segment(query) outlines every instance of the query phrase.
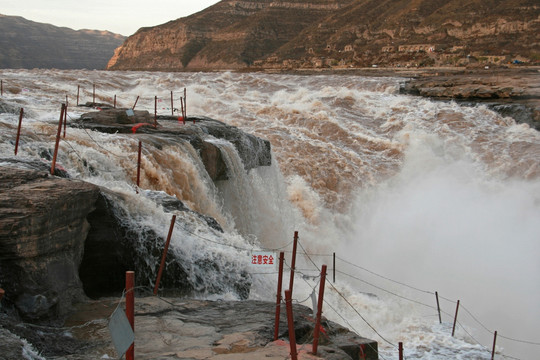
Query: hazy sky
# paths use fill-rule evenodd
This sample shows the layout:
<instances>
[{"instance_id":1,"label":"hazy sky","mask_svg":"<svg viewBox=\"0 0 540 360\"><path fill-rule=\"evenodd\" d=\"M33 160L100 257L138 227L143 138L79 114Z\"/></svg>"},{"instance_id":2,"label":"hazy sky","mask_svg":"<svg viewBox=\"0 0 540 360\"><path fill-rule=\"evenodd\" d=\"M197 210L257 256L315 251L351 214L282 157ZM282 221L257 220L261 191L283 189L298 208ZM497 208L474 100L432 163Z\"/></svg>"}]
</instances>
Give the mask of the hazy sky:
<instances>
[{"instance_id":1,"label":"hazy sky","mask_svg":"<svg viewBox=\"0 0 540 360\"><path fill-rule=\"evenodd\" d=\"M76 0L0 0L0 14L21 16L29 20L72 28L76 30L85 29L106 30L128 36L132 34L141 27L157 25L189 15L204 9L220 1L218 0L88 0L84 1Z\"/></svg>"}]
</instances>

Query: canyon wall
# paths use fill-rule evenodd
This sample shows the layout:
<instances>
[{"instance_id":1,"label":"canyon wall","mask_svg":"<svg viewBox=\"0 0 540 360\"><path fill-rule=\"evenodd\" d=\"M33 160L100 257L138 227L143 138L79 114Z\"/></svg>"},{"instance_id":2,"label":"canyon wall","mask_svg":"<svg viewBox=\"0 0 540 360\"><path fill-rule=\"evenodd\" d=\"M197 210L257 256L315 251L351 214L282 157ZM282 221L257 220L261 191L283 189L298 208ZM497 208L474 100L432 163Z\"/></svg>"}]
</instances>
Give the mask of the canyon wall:
<instances>
[{"instance_id":1,"label":"canyon wall","mask_svg":"<svg viewBox=\"0 0 540 360\"><path fill-rule=\"evenodd\" d=\"M143 28L127 39L109 62L108 70L149 70L178 71L252 69L285 69L339 67L350 68L378 65L395 66L451 66L519 63L540 64L540 6L536 0L509 1L505 0L470 1L465 6L461 1L349 0L326 0L297 1L246 0L242 1L224 0L198 13L151 28Z\"/></svg>"}]
</instances>

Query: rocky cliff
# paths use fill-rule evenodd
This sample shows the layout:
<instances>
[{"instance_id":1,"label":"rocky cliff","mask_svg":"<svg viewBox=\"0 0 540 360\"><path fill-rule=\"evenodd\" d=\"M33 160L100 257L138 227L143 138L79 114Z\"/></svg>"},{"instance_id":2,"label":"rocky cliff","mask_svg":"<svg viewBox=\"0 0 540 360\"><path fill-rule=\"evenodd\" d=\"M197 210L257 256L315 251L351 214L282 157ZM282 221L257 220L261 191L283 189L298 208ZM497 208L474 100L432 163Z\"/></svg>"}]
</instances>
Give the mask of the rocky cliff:
<instances>
[{"instance_id":1,"label":"rocky cliff","mask_svg":"<svg viewBox=\"0 0 540 360\"><path fill-rule=\"evenodd\" d=\"M264 69L282 69L340 67L346 68L379 65L399 66L474 65L540 62L540 6L536 0L504 0L470 1L465 4L459 0L442 1L422 0L417 1L395 0L313 0L309 1L235 0L224 0L199 13L152 28L143 28L126 40L107 65L110 70L125 69L176 71L183 70Z\"/></svg>"},{"instance_id":2,"label":"rocky cliff","mask_svg":"<svg viewBox=\"0 0 540 360\"><path fill-rule=\"evenodd\" d=\"M351 2L351 0L317 0L313 1L295 0L282 1L262 0L224 0L198 13L156 27L140 29L119 47L108 65L108 69L116 70L127 69L150 70L193 70L238 69L251 65L256 61L271 56L274 51L287 43L302 30L319 21Z\"/></svg>"},{"instance_id":3,"label":"rocky cliff","mask_svg":"<svg viewBox=\"0 0 540 360\"><path fill-rule=\"evenodd\" d=\"M143 359L214 359L287 358L289 351L287 323L284 308L279 319L279 340L274 342L275 303L259 301L207 301L149 296L164 239L146 224L136 224L137 229L130 227L121 205L128 194L111 190L69 177L69 171L57 168L54 175L50 175L48 162L38 159L8 157L0 159L0 286L6 292L0 303L0 353L3 359L37 358L88 359L118 357L107 325L113 311L118 308L127 270L136 270L135 338L137 357ZM143 132L148 146L160 147L161 138L192 144L213 181L224 181L231 170L217 153L221 151L211 141L224 138L235 146L247 169L271 164L269 142L244 133L236 128L208 118L187 118L195 126L167 127L165 123L176 118L159 117L157 126L144 126L136 130ZM182 295L212 294L233 291L242 299L249 297L251 276L244 270L240 277L228 274L218 252L196 261L192 255L182 260L168 252L161 286ZM340 325L322 318L319 357L310 355L314 329L313 311L305 306L294 305L295 334L301 358L338 360L363 358L373 360L378 359L377 342L358 336ZM102 111L87 112L70 126L116 133L131 133L137 121L153 125L155 120L145 110L126 116L126 109L107 109L102 105ZM139 196L149 199L168 213L179 214L177 221L188 227L200 222L219 234L223 231L214 219L191 210L175 197L160 191L139 190ZM203 262L198 266L220 274L219 282L214 279L202 287L189 272L197 261ZM139 230L145 239L138 238Z\"/></svg>"},{"instance_id":4,"label":"rocky cliff","mask_svg":"<svg viewBox=\"0 0 540 360\"><path fill-rule=\"evenodd\" d=\"M0 179L0 286L9 294L5 296L26 319L35 321L46 319L53 320L65 316L73 302L81 301L84 296L78 274L78 269L83 257L84 243L90 227L86 217L94 210L99 191L96 186L80 181L48 176L46 164L39 161L11 161L3 158Z\"/></svg>"},{"instance_id":5,"label":"rocky cliff","mask_svg":"<svg viewBox=\"0 0 540 360\"><path fill-rule=\"evenodd\" d=\"M25 320L44 323L61 322L73 305L89 296L96 297L117 292L123 288L125 271L133 269L146 276L139 276L140 283L152 284L164 240L150 228L142 228L140 233L129 228L125 219L130 216L119 205L126 196L82 181L69 178L68 173L57 169L55 177L49 174L50 165L45 161L32 159L2 158L0 162L0 266L0 286L6 293L3 302ZM270 143L209 118L188 118L197 124L169 130L165 127L143 127L137 131L146 132L147 146L160 146L160 138L167 138L171 141L190 143L200 157L210 179L217 181L227 180L230 170L221 155L221 150L208 139L225 139L235 145L247 169L271 164ZM137 116L127 117L125 109L104 109L85 114L72 125L101 131L131 133L134 121L155 122L147 111L137 111ZM142 191L142 195L171 213L186 214L218 232L223 231L215 219L191 210L175 197L162 192ZM162 284L186 294L201 286L187 279L186 267L170 255ZM208 285L203 291L209 293L220 293L225 285L233 288L241 299L249 296L250 282L246 273L239 277ZM200 264L220 272L219 264ZM145 238L141 242L140 234Z\"/></svg>"},{"instance_id":6,"label":"rocky cliff","mask_svg":"<svg viewBox=\"0 0 540 360\"><path fill-rule=\"evenodd\" d=\"M77 69L104 69L108 61L114 53L114 49L124 41L124 36L104 31L86 30L77 31L63 27L58 27L48 24L33 22L17 16L6 16L0 14L0 68L24 68L29 69L38 68Z\"/></svg>"}]
</instances>

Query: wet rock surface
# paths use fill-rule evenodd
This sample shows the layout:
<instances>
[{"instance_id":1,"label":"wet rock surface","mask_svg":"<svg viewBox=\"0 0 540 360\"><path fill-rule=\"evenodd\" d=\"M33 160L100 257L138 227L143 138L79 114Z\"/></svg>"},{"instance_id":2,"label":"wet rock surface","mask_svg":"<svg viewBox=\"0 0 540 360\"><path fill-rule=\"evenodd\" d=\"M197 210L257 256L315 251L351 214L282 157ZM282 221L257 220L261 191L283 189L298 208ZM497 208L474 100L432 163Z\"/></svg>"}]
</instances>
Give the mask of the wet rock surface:
<instances>
[{"instance_id":1,"label":"wet rock surface","mask_svg":"<svg viewBox=\"0 0 540 360\"><path fill-rule=\"evenodd\" d=\"M39 160L0 158L0 286L6 293L2 302L11 314L26 321L44 325L61 324L75 303L87 300L87 295L93 298L122 292L125 282L125 271L134 269L147 277L139 276L137 284L147 284L155 280L155 264L159 263L165 239L147 227L142 227L140 233L132 231L126 224L126 216L118 205L125 196L83 181L66 178L66 171L58 172L65 177L50 175L49 163ZM190 294L195 290L186 269L187 264L182 264L172 253L168 253L165 271L161 284L164 288L175 288L178 293ZM171 212L179 215L189 213L190 218L197 218L219 233L223 231L215 219L191 210L176 198L160 192L142 191L142 195L150 198ZM247 274L242 274L241 281L230 279L240 298L248 298L250 283ZM230 283L224 282L203 290L211 293L217 293ZM220 270L217 264L209 261L198 265L203 268ZM148 261L140 251L139 246L144 246L152 261ZM183 221L180 215L178 221Z\"/></svg>"},{"instance_id":2,"label":"wet rock surface","mask_svg":"<svg viewBox=\"0 0 540 360\"><path fill-rule=\"evenodd\" d=\"M160 259L163 240L150 228L141 229L141 233L135 233L128 228L120 208L115 206L124 196L82 181L71 179L66 171L56 168L54 175L50 175L50 163L43 160L5 158L0 161L0 286L6 290L5 302L9 303L10 310L27 321L45 324L61 322L73 304L86 299L86 295L96 297L121 291L124 282L123 275L128 269L138 269L152 277L156 269L149 269L149 262L137 252L142 239L147 252ZM232 127L208 118L190 118L194 125L180 125L175 117L171 125L171 119L160 119L163 125L142 127L136 130L144 134L151 145L160 146L160 139L165 137L173 141L185 141L191 143L200 156L210 177L215 180L225 180L229 171L219 148L214 141L230 141L237 149L247 169L271 164L270 143ZM75 126L110 132L133 132L132 127L142 121L153 125L153 118L145 111L137 111L132 117L123 109L106 109L105 104L100 104L104 109L84 114ZM142 193L171 212L188 213L219 233L223 231L215 219L190 210L179 200L173 197L149 191ZM190 293L194 286L187 281L186 268L168 254L166 274L162 280L162 286L176 288L179 292ZM243 274L241 283L233 284L241 299L248 297L250 285L247 274ZM224 284L218 283L204 290L213 293L221 291ZM211 269L219 268L211 261L196 266Z\"/></svg>"},{"instance_id":3,"label":"wet rock surface","mask_svg":"<svg viewBox=\"0 0 540 360\"><path fill-rule=\"evenodd\" d=\"M511 71L503 69L468 71L455 71L443 72L429 71L421 72L404 83L401 88L402 93L444 100L454 100L459 101L466 105L473 105L479 103L484 103L504 116L509 116L519 123L525 123L540 131L540 72L537 68L521 69L515 69Z\"/></svg>"},{"instance_id":4,"label":"wet rock surface","mask_svg":"<svg viewBox=\"0 0 540 360\"><path fill-rule=\"evenodd\" d=\"M290 351L285 311L281 311L279 340L274 342L275 303L260 301L214 301L188 300L176 298L140 297L136 294L135 305L135 354L137 359L233 359L240 360L263 359L288 359ZM11 333L13 338L20 336L25 338L46 358L80 360L118 357L108 329L108 318L117 307L123 312L123 304L117 299L108 298L81 304L78 310L66 323L64 329L40 328L40 335L26 327L16 326L0 317L0 331ZM312 348L314 322L311 309L295 304L293 308L299 358L336 360L359 359L376 359L377 342L360 337L340 325L324 319L317 357L311 354ZM24 344L14 341L4 346L7 354L20 354ZM6 359L20 359L9 355Z\"/></svg>"},{"instance_id":5,"label":"wet rock surface","mask_svg":"<svg viewBox=\"0 0 540 360\"><path fill-rule=\"evenodd\" d=\"M208 173L212 180L227 180L229 171L220 147L212 141L216 139L226 140L233 144L238 152L246 170L261 166L271 166L271 150L270 141L248 134L233 126L228 125L220 121L201 116L191 116L181 121L175 116L158 116L156 120L149 112L136 110L132 113L127 109L113 108L101 103L100 111L94 111L83 114L79 119L73 122L72 126L80 127L108 133L131 133L155 135L170 141L179 141L189 142L199 154Z\"/></svg>"},{"instance_id":6,"label":"wet rock surface","mask_svg":"<svg viewBox=\"0 0 540 360\"><path fill-rule=\"evenodd\" d=\"M90 227L86 217L93 209L100 190L97 186L81 181L51 176L45 171L29 169L22 163L0 160L1 165L0 180L0 283L6 292L6 297L25 319L33 321L54 321L64 316L73 302L82 300L84 296L78 275L78 268L82 258L84 242ZM47 166L38 161L28 165L34 167Z\"/></svg>"}]
</instances>

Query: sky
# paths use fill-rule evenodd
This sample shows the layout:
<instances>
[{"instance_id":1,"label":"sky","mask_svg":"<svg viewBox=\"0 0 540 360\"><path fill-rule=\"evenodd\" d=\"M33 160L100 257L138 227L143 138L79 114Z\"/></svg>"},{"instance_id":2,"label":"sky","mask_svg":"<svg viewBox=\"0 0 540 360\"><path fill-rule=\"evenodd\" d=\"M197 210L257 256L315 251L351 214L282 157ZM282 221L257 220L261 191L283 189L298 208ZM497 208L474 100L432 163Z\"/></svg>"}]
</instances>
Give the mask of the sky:
<instances>
[{"instance_id":1,"label":"sky","mask_svg":"<svg viewBox=\"0 0 540 360\"><path fill-rule=\"evenodd\" d=\"M153 26L193 14L220 1L218 0L88 0L84 1L74 0L0 0L0 14L7 15L20 16L32 21L51 24L56 26L67 27L77 30L83 29L106 30L127 36L131 35L142 27Z\"/></svg>"}]
</instances>

